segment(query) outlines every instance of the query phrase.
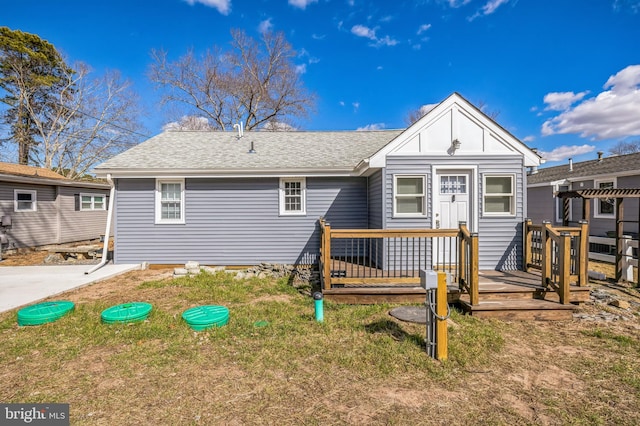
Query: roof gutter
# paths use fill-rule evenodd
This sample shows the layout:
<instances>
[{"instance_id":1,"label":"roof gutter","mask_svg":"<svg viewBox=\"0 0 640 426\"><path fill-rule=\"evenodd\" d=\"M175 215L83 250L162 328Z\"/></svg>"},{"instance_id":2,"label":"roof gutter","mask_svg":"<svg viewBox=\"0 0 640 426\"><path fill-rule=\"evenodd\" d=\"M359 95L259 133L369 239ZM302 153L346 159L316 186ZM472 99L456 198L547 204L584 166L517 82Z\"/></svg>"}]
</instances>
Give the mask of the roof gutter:
<instances>
[{"instance_id":1,"label":"roof gutter","mask_svg":"<svg viewBox=\"0 0 640 426\"><path fill-rule=\"evenodd\" d=\"M111 174L107 174L106 179L111 187L110 192L109 204L108 208L106 226L104 237L104 243L101 262L89 270L85 272L85 275L91 274L102 267L107 263L108 259L108 252L109 240L111 229L111 224L113 215L113 211L115 194L115 186L111 178Z\"/></svg>"},{"instance_id":2,"label":"roof gutter","mask_svg":"<svg viewBox=\"0 0 640 426\"><path fill-rule=\"evenodd\" d=\"M77 181L66 179L57 179L28 176L14 175L4 174L0 173L0 181L46 185L62 186L79 187L83 187L99 189L105 189L109 186L103 183L83 181Z\"/></svg>"}]
</instances>

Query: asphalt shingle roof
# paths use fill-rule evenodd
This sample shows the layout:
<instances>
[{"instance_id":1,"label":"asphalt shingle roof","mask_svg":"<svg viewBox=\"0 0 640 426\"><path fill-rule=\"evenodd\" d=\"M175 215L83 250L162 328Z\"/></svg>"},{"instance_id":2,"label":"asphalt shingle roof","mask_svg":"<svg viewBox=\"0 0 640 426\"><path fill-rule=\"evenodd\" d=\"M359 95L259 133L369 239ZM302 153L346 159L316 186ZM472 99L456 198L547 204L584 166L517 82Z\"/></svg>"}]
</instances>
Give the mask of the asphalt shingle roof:
<instances>
[{"instance_id":1,"label":"asphalt shingle roof","mask_svg":"<svg viewBox=\"0 0 640 426\"><path fill-rule=\"evenodd\" d=\"M640 175L640 153L634 153L625 155L604 157L600 160L596 159L582 162L573 162L573 171L569 171L569 167L568 163L563 165L539 169L537 173L528 175L527 182L529 185L533 184L551 182L566 179L602 175L608 175L637 170Z\"/></svg>"},{"instance_id":2,"label":"asphalt shingle roof","mask_svg":"<svg viewBox=\"0 0 640 426\"><path fill-rule=\"evenodd\" d=\"M48 169L18 164L0 162L0 174L4 174L17 176L36 177L50 179L61 179L65 180L65 177L53 171Z\"/></svg>"},{"instance_id":3,"label":"asphalt shingle roof","mask_svg":"<svg viewBox=\"0 0 640 426\"><path fill-rule=\"evenodd\" d=\"M236 132L202 131L166 131L112 158L96 167L96 171L120 171L149 169L158 170L213 170L217 171L232 170L290 170L311 169L315 170L354 169L360 161L371 156L401 133L401 129L380 131L274 132L245 132L241 139ZM249 153L252 142L255 153Z\"/></svg>"}]
</instances>

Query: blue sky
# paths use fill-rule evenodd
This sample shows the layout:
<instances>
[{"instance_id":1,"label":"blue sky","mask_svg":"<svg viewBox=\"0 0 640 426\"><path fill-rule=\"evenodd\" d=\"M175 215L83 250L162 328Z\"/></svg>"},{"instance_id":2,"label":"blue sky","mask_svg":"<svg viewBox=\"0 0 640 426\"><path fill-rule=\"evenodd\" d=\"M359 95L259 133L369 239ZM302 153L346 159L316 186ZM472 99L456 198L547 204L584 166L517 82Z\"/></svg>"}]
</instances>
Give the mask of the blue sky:
<instances>
[{"instance_id":1,"label":"blue sky","mask_svg":"<svg viewBox=\"0 0 640 426\"><path fill-rule=\"evenodd\" d=\"M115 68L131 81L145 103L147 135L159 134L168 119L157 105L158 97L146 75L152 49L164 49L175 59L192 47L198 53L214 45L228 47L231 28L241 28L257 39L264 30L282 31L298 53L296 65L307 88L318 95L317 110L297 124L302 130L345 130L405 127L406 114L422 106L437 103L456 91L474 104L483 104L487 112L499 112L497 122L531 147L544 151L549 166L573 156L574 161L596 158L595 151L606 151L619 140L640 140L640 0L416 0L412 1L316 0L117 0L101 1L1 0L1 25L40 35L65 54L69 62L84 61L98 73Z\"/></svg>"}]
</instances>

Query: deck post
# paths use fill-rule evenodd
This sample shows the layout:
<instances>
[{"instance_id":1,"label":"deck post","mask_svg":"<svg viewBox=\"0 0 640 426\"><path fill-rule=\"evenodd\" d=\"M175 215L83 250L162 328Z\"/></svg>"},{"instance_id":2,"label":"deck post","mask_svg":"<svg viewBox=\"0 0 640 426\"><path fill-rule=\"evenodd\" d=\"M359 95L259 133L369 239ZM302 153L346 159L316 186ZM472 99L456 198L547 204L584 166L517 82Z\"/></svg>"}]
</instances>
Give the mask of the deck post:
<instances>
[{"instance_id":1,"label":"deck post","mask_svg":"<svg viewBox=\"0 0 640 426\"><path fill-rule=\"evenodd\" d=\"M625 254L623 251L623 243L622 238L624 231L624 226L623 211L624 203L623 205L624 198L616 198L615 208L616 228L616 282L620 282L623 281L623 268L622 259Z\"/></svg>"},{"instance_id":2,"label":"deck post","mask_svg":"<svg viewBox=\"0 0 640 426\"><path fill-rule=\"evenodd\" d=\"M524 242L524 265L523 269L525 272L529 272L529 266L532 262L532 255L533 233L531 229L532 221L530 218L526 218L523 224Z\"/></svg>"},{"instance_id":3,"label":"deck post","mask_svg":"<svg viewBox=\"0 0 640 426\"><path fill-rule=\"evenodd\" d=\"M458 285L461 290L462 288L462 283L467 281L467 270L466 266L467 260L467 252L465 242L465 231L467 231L466 222L461 221L459 224L458 245L458 265L457 269Z\"/></svg>"},{"instance_id":4,"label":"deck post","mask_svg":"<svg viewBox=\"0 0 640 426\"><path fill-rule=\"evenodd\" d=\"M324 231L322 237L323 238L322 245L322 254L321 252L323 269L322 274L323 274L324 290L331 290L331 227L329 222L324 222Z\"/></svg>"},{"instance_id":5,"label":"deck post","mask_svg":"<svg viewBox=\"0 0 640 426\"><path fill-rule=\"evenodd\" d=\"M470 294L470 303L473 305L477 305L479 302L479 272L478 233L471 233L471 237L470 264L470 274L469 278Z\"/></svg>"},{"instance_id":6,"label":"deck post","mask_svg":"<svg viewBox=\"0 0 640 426\"><path fill-rule=\"evenodd\" d=\"M560 267L559 276L560 280L559 285L560 304L568 304L570 301L570 287L569 287L571 271L570 265L571 259L570 255L571 251L571 236L570 232L563 232L560 234L561 240L560 251L561 255L559 256L561 260L559 267Z\"/></svg>"},{"instance_id":7,"label":"deck post","mask_svg":"<svg viewBox=\"0 0 640 426\"><path fill-rule=\"evenodd\" d=\"M443 272L438 272L438 281L436 293L436 312L437 316L436 323L436 359L443 361L448 359L448 335L447 324L448 312L447 287L447 274Z\"/></svg>"},{"instance_id":8,"label":"deck post","mask_svg":"<svg viewBox=\"0 0 640 426\"><path fill-rule=\"evenodd\" d=\"M543 221L542 226L541 232L542 248L542 260L541 271L542 287L546 288L551 275L552 249L552 241L549 234L550 221Z\"/></svg>"},{"instance_id":9,"label":"deck post","mask_svg":"<svg viewBox=\"0 0 640 426\"><path fill-rule=\"evenodd\" d=\"M589 223L585 220L578 221L581 229L580 232L579 246L578 273L579 274L578 281L578 286L588 286L588 263L589 241Z\"/></svg>"}]
</instances>

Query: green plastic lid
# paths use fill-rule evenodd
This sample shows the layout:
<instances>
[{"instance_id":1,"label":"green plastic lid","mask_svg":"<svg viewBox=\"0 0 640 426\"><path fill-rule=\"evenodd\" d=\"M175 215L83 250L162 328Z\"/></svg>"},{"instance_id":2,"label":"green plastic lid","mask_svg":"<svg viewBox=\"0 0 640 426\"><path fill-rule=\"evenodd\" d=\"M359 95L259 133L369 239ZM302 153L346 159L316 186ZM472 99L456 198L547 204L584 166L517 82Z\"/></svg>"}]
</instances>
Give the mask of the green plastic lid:
<instances>
[{"instance_id":1,"label":"green plastic lid","mask_svg":"<svg viewBox=\"0 0 640 426\"><path fill-rule=\"evenodd\" d=\"M17 319L19 326L38 325L55 321L68 313L74 309L74 303L69 301L50 301L28 306L18 311Z\"/></svg>"},{"instance_id":2,"label":"green plastic lid","mask_svg":"<svg viewBox=\"0 0 640 426\"><path fill-rule=\"evenodd\" d=\"M152 305L145 302L132 302L113 306L103 311L101 315L102 322L109 324L116 323L124 323L142 321L147 318L152 309Z\"/></svg>"},{"instance_id":3,"label":"green plastic lid","mask_svg":"<svg viewBox=\"0 0 640 426\"><path fill-rule=\"evenodd\" d=\"M226 325L229 320L229 309L223 306L213 305L205 305L187 309L182 315L182 317L193 330L199 331L213 327L220 327Z\"/></svg>"}]
</instances>

